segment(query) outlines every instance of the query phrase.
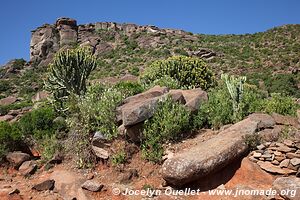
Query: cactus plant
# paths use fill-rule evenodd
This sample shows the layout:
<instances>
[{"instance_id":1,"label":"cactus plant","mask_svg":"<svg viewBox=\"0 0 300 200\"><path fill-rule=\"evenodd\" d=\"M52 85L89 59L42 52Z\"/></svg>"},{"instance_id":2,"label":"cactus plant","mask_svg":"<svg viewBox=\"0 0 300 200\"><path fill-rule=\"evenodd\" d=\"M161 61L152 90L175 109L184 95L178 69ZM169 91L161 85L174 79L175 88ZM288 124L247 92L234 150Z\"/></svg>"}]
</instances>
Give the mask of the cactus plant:
<instances>
[{"instance_id":1,"label":"cactus plant","mask_svg":"<svg viewBox=\"0 0 300 200\"><path fill-rule=\"evenodd\" d=\"M233 116L236 121L240 121L239 116L241 105L240 107L243 97L243 91L244 91L243 87L245 82L246 82L246 76L236 77L232 75L230 76L227 74L222 74L221 77L222 80L224 80L231 98L233 107Z\"/></svg>"},{"instance_id":2,"label":"cactus plant","mask_svg":"<svg viewBox=\"0 0 300 200\"><path fill-rule=\"evenodd\" d=\"M96 67L96 59L87 48L76 48L78 49L67 50L58 52L55 56L52 64L50 65L47 79L45 83L46 89L53 94L53 100L59 103L60 107L63 107L63 104L70 94L79 95L77 96L83 95L86 91L86 86L87 80L90 74Z\"/></svg>"}]
</instances>

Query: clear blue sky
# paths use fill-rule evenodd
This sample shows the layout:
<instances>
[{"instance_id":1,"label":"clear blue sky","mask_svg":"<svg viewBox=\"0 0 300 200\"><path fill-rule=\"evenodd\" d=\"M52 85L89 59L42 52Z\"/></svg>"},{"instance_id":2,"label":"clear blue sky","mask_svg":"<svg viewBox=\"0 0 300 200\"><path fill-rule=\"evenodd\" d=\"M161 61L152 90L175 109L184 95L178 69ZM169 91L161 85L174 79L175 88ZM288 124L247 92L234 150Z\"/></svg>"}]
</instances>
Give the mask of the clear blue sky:
<instances>
[{"instance_id":1,"label":"clear blue sky","mask_svg":"<svg viewBox=\"0 0 300 200\"><path fill-rule=\"evenodd\" d=\"M79 24L102 21L127 22L143 25L151 24L160 27L181 29L195 33L218 34L224 34L231 33L235 34L261 32L273 27L285 24L300 24L300 0L210 0L150 0L146 1L140 0L50 0L2 0L0 4L0 24L1 28L0 35L0 65L5 63L12 58L20 58L29 59L29 55L30 31L45 23L54 23L57 17L65 16L75 18Z\"/></svg>"}]
</instances>

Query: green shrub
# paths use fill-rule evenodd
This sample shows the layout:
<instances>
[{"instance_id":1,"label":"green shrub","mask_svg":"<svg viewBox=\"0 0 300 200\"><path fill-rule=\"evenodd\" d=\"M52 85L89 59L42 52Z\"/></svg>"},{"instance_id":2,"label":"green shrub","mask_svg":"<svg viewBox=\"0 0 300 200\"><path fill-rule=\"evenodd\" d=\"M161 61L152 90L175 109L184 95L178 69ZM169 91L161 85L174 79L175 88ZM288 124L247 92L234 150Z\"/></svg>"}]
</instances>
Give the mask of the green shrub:
<instances>
[{"instance_id":1,"label":"green shrub","mask_svg":"<svg viewBox=\"0 0 300 200\"><path fill-rule=\"evenodd\" d=\"M43 136L43 137L40 141L41 155L41 159L42 157L43 162L46 162L52 159L56 153L58 153L62 151L62 147L58 139L57 139L55 134L51 135L47 135Z\"/></svg>"},{"instance_id":2,"label":"green shrub","mask_svg":"<svg viewBox=\"0 0 300 200\"><path fill-rule=\"evenodd\" d=\"M135 76L139 76L139 71L140 71L138 67L133 67L129 68L129 73Z\"/></svg>"},{"instance_id":3,"label":"green shrub","mask_svg":"<svg viewBox=\"0 0 300 200\"><path fill-rule=\"evenodd\" d=\"M121 81L114 85L113 88L122 93L124 97L127 97L132 96L136 94L140 93L144 91L144 87L139 83L138 82L126 81Z\"/></svg>"},{"instance_id":4,"label":"green shrub","mask_svg":"<svg viewBox=\"0 0 300 200\"><path fill-rule=\"evenodd\" d=\"M18 144L22 137L22 135L14 124L10 124L7 122L0 122L0 163L2 159L9 151L15 150L16 147L17 149L17 144Z\"/></svg>"},{"instance_id":5,"label":"green shrub","mask_svg":"<svg viewBox=\"0 0 300 200\"><path fill-rule=\"evenodd\" d=\"M223 82L220 82L218 86L208 91L208 101L203 103L200 107L198 112L193 118L193 128L196 129L202 128L205 126L216 128L219 128L224 125L232 123L236 120L233 114L233 108L231 98L225 85ZM242 119L250 114L254 112L261 112L263 108L262 101L264 97L262 92L258 90L255 86L246 84L244 86L243 98L241 99L239 111L236 115L237 118Z\"/></svg>"},{"instance_id":6,"label":"green shrub","mask_svg":"<svg viewBox=\"0 0 300 200\"><path fill-rule=\"evenodd\" d=\"M24 101L20 102L18 102L8 105L0 105L0 115L5 115L9 112L7 111L14 110L15 110L30 106L32 106L32 102Z\"/></svg>"},{"instance_id":7,"label":"green shrub","mask_svg":"<svg viewBox=\"0 0 300 200\"><path fill-rule=\"evenodd\" d=\"M154 80L151 84L147 86L147 88L151 88L157 85L162 86L164 86L170 89L180 89L181 87L178 81L174 79L169 76L165 75L167 76L164 76L158 79Z\"/></svg>"},{"instance_id":8,"label":"green shrub","mask_svg":"<svg viewBox=\"0 0 300 200\"><path fill-rule=\"evenodd\" d=\"M262 110L267 113L271 114L272 113L276 113L284 115L289 115L294 116L296 115L296 111L299 107L292 98L281 94L273 93L271 96L271 98L265 99L262 106L263 107Z\"/></svg>"},{"instance_id":9,"label":"green shrub","mask_svg":"<svg viewBox=\"0 0 300 200\"><path fill-rule=\"evenodd\" d=\"M113 166L115 166L126 163L127 157L125 152L123 151L119 151L121 152L118 152L112 156L111 161Z\"/></svg>"},{"instance_id":10,"label":"green shrub","mask_svg":"<svg viewBox=\"0 0 300 200\"><path fill-rule=\"evenodd\" d=\"M154 114L152 118L146 120L144 124L144 130L142 134L142 143L141 147L143 156L147 159L154 162L159 162L163 155L163 144L166 142L173 141L180 138L180 134L187 129L189 125L190 113L186 110L184 106L178 103L173 102L169 96L165 101L160 101L157 110Z\"/></svg>"},{"instance_id":11,"label":"green shrub","mask_svg":"<svg viewBox=\"0 0 300 200\"><path fill-rule=\"evenodd\" d=\"M147 67L141 77L141 82L146 85L150 84L154 81L166 75L178 81L180 85L180 87L185 88L190 88L199 87L205 90L213 85L213 75L211 71L203 60L197 58L193 58L182 56L175 56L169 58L165 60L161 60L153 62L149 67Z\"/></svg>"},{"instance_id":12,"label":"green shrub","mask_svg":"<svg viewBox=\"0 0 300 200\"><path fill-rule=\"evenodd\" d=\"M251 135L247 135L244 137L245 141L246 144L251 151L256 149L258 145L260 145L262 142L262 137L258 134L249 134Z\"/></svg>"},{"instance_id":13,"label":"green shrub","mask_svg":"<svg viewBox=\"0 0 300 200\"><path fill-rule=\"evenodd\" d=\"M17 125L21 133L26 136L31 135L32 135L37 139L41 139L46 135L50 135L54 134L56 130L53 128L57 127L53 121L54 120L56 116L54 110L50 107L41 107L43 108L36 109L32 111L25 114L17 123Z\"/></svg>"},{"instance_id":14,"label":"green shrub","mask_svg":"<svg viewBox=\"0 0 300 200\"><path fill-rule=\"evenodd\" d=\"M10 82L9 80L0 80L0 92L4 92L10 89L11 89Z\"/></svg>"},{"instance_id":15,"label":"green shrub","mask_svg":"<svg viewBox=\"0 0 300 200\"><path fill-rule=\"evenodd\" d=\"M69 123L71 123L70 127L74 126L78 123L88 132L92 132L99 131L110 139L117 135L117 127L115 123L115 110L119 103L124 99L124 95L121 92L114 88L106 88L102 86L95 86L91 86L88 90L85 96L81 97L75 101L76 105L74 111L69 120Z\"/></svg>"}]
</instances>

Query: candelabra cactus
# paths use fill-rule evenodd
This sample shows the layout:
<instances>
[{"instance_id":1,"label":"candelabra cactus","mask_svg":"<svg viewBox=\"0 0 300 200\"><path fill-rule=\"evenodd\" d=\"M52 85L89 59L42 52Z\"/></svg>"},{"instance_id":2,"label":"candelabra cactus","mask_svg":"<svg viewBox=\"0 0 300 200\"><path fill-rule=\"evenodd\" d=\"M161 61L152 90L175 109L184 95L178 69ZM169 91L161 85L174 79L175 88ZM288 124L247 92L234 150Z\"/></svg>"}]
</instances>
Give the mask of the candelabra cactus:
<instances>
[{"instance_id":1,"label":"candelabra cactus","mask_svg":"<svg viewBox=\"0 0 300 200\"><path fill-rule=\"evenodd\" d=\"M246 81L246 77L244 76L240 77L230 76L227 74L222 74L221 79L224 80L231 98L233 107L233 116L236 121L240 120L239 117L240 110L243 97L243 93L244 89L243 88L244 84Z\"/></svg>"},{"instance_id":2,"label":"candelabra cactus","mask_svg":"<svg viewBox=\"0 0 300 200\"><path fill-rule=\"evenodd\" d=\"M68 50L58 52L55 56L52 64L50 65L47 79L45 83L46 89L53 94L53 100L59 103L60 107L61 107L70 94L78 95L82 95L86 92L86 88L87 80L90 74L96 67L96 59L87 48L80 48L76 49Z\"/></svg>"}]
</instances>

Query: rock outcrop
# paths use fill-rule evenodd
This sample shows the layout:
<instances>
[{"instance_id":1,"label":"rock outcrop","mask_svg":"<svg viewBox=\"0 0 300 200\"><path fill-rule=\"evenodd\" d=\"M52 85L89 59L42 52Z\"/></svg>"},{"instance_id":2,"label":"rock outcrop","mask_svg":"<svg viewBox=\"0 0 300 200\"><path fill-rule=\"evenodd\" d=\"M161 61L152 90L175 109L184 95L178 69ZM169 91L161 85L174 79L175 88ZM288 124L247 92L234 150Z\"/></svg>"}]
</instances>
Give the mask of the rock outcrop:
<instances>
[{"instance_id":1,"label":"rock outcrop","mask_svg":"<svg viewBox=\"0 0 300 200\"><path fill-rule=\"evenodd\" d=\"M95 55L98 55L115 49L122 35L130 36L133 34L142 34L137 39L138 46L143 48L152 47L156 47L170 41L165 41L161 39L160 35L175 35L184 37L187 40L196 41L197 37L187 33L186 31L171 29L161 29L155 26L149 25L141 26L134 24L122 24L111 22L101 22L78 25L75 19L68 18L63 17L58 19L55 24L45 24L32 31L30 46L30 63L39 63L39 65L46 65L50 63L55 52L62 48L68 48L77 45L90 47ZM213 52L204 52L200 51L195 53L201 55L200 57L214 56ZM102 34L111 36L116 42L103 41ZM148 33L153 35L151 40L146 36L141 33Z\"/></svg>"},{"instance_id":2,"label":"rock outcrop","mask_svg":"<svg viewBox=\"0 0 300 200\"><path fill-rule=\"evenodd\" d=\"M162 167L162 176L168 183L179 186L199 179L224 167L247 152L248 148L245 142L245 136L254 134L259 129L267 128L273 126L275 123L272 117L266 114L252 114L246 119L222 131L215 137L199 144L183 152L176 154L171 158L165 161Z\"/></svg>"},{"instance_id":3,"label":"rock outcrop","mask_svg":"<svg viewBox=\"0 0 300 200\"><path fill-rule=\"evenodd\" d=\"M206 92L198 88L190 90L170 90L165 87L156 86L142 93L129 97L124 100L122 105L117 108L117 121L122 124L119 130L125 131L132 141L139 142L140 136L143 129L143 122L147 119L151 118L155 112L157 108L159 102L165 100L169 95L174 102L178 102L186 106L186 108L193 112L193 111L197 111L202 101L207 101L208 97Z\"/></svg>"}]
</instances>

